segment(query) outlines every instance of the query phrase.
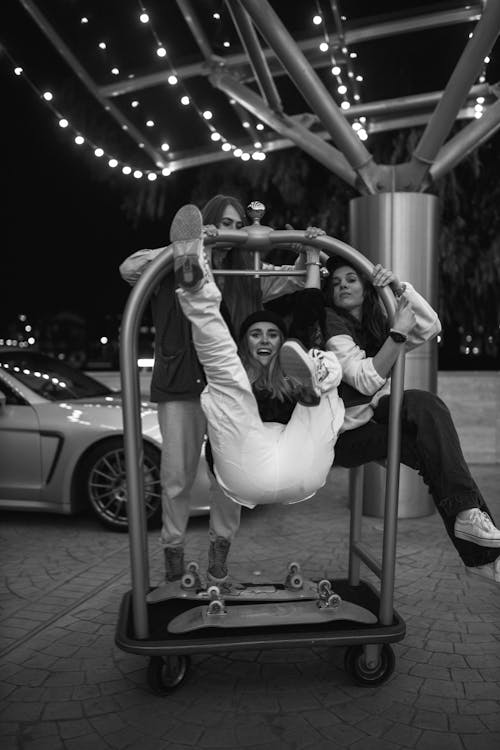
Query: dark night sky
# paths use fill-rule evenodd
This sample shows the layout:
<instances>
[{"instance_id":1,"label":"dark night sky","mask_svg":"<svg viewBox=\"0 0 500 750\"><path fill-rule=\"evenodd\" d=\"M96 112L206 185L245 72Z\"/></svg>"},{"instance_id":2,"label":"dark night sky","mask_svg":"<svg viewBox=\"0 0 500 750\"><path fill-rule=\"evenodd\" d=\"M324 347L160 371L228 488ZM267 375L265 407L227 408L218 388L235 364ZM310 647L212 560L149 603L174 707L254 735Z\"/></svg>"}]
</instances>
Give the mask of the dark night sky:
<instances>
[{"instance_id":1,"label":"dark night sky","mask_svg":"<svg viewBox=\"0 0 500 750\"><path fill-rule=\"evenodd\" d=\"M0 127L2 147L3 222L7 229L3 234L0 305L0 327L15 314L26 312L35 316L43 312L59 312L68 309L94 316L123 310L129 289L119 277L118 265L128 254L142 247L154 247L168 242L168 228L145 222L135 229L122 210L122 194L103 179L93 157L69 146L64 133L54 126L53 120L30 89L11 74L9 62L0 59L0 86L7 106L3 109ZM190 198L190 192L196 181L196 170L187 170L177 174L171 182L169 205L176 207Z\"/></svg>"}]
</instances>

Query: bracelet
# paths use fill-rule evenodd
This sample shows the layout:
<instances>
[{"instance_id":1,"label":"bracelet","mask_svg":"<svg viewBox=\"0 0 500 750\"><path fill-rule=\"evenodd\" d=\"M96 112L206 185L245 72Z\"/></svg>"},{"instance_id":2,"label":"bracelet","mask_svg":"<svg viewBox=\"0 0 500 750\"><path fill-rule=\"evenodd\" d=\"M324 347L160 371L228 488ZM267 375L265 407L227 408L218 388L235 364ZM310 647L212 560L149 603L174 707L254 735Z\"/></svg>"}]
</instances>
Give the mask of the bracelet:
<instances>
[{"instance_id":1,"label":"bracelet","mask_svg":"<svg viewBox=\"0 0 500 750\"><path fill-rule=\"evenodd\" d=\"M321 267L321 262L317 261L310 261L305 263L306 266L315 265Z\"/></svg>"},{"instance_id":2,"label":"bracelet","mask_svg":"<svg viewBox=\"0 0 500 750\"><path fill-rule=\"evenodd\" d=\"M399 298L403 295L406 290L406 284L402 283L397 289L393 291L394 297Z\"/></svg>"}]
</instances>

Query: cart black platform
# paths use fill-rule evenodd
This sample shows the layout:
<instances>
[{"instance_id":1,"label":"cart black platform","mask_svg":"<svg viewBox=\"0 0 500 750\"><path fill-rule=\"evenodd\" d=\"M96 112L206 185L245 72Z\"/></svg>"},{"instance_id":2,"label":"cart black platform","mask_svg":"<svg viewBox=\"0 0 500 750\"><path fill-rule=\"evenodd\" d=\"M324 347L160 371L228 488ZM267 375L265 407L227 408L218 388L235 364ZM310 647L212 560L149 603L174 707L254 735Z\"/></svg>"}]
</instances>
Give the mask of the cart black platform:
<instances>
[{"instance_id":1,"label":"cart black platform","mask_svg":"<svg viewBox=\"0 0 500 750\"><path fill-rule=\"evenodd\" d=\"M148 683L155 692L167 692L181 684L189 668L190 655L195 653L317 645L347 646L344 666L358 684L372 686L384 682L394 671L395 659L390 643L402 640L405 634L405 623L393 608L399 477L400 421L404 374L404 352L400 355L392 370L390 405L389 439L382 553L381 563L362 541L362 467L350 471L350 506L351 510L348 579L331 581L332 586L344 601L356 604L376 615L376 623L366 624L340 620L311 624L220 628L208 627L188 633L176 634L168 632L168 624L181 613L201 604L193 600L177 599L148 603L146 596L150 593L142 463L142 441L139 412L139 381L137 367L138 332L142 314L154 287L172 267L172 250L159 255L146 270L130 294L124 313L121 332L121 367L127 477L132 590L123 597L114 641L121 650L149 657ZM260 221L265 209L263 205L253 203L251 213L252 225L238 231L220 230L217 236L205 237L205 244L229 243L246 248L255 255L254 270L222 271L227 275L279 275L287 272L260 270L260 253L274 247L296 243L314 245L329 256L335 254L344 258L360 271L371 274L373 264L352 247L332 237L306 238L303 231L277 231L261 225ZM395 310L395 298L387 287L378 291L391 321ZM362 561L380 580L380 591L359 577ZM292 271L296 275L304 275L305 271Z\"/></svg>"}]
</instances>

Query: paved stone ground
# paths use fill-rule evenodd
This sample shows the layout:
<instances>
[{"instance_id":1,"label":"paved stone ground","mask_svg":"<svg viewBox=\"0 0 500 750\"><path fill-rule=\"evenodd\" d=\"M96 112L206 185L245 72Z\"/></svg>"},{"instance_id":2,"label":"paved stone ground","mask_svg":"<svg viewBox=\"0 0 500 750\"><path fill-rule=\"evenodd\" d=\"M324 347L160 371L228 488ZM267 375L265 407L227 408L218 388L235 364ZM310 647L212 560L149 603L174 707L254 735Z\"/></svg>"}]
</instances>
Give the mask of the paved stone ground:
<instances>
[{"instance_id":1,"label":"paved stone ground","mask_svg":"<svg viewBox=\"0 0 500 750\"><path fill-rule=\"evenodd\" d=\"M181 687L164 698L152 694L146 682L146 658L118 650L113 641L121 597L129 588L128 537L104 530L89 516L73 518L1 512L0 551L2 566L0 652L1 656L0 737L2 750L99 750L103 748L135 748L142 750L184 750L188 748L266 750L353 748L357 750L496 750L500 745L500 589L466 576L437 515L399 521L395 606L408 625L406 638L395 646L396 670L387 683L375 688L356 687L343 668L343 648L311 647L194 655L190 672ZM299 559L307 575L347 576L347 471L335 469L326 488L311 501L286 508L275 506L244 512L240 534L231 555L232 571L258 568L280 576L287 561ZM500 517L499 465L473 466L473 472L493 511ZM206 563L207 519L191 520L188 553ZM160 581L162 562L155 532L149 534L151 582ZM381 520L364 518L365 540L376 547L381 541Z\"/></svg>"}]
</instances>

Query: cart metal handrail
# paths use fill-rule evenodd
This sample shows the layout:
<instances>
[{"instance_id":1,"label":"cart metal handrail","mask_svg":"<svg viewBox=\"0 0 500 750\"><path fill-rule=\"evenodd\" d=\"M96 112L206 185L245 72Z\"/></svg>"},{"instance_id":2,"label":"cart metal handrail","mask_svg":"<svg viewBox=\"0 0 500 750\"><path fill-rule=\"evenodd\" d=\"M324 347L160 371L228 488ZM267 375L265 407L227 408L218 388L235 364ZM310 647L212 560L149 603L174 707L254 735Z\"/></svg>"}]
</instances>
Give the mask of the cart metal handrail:
<instances>
[{"instance_id":1,"label":"cart metal handrail","mask_svg":"<svg viewBox=\"0 0 500 750\"><path fill-rule=\"evenodd\" d=\"M155 288L173 267L173 253L171 247L154 259L141 276L129 295L123 315L120 337L120 362L123 403L124 445L128 495L128 510L131 568L133 623L136 639L148 639L149 631L146 596L149 590L149 574L142 463L144 458L140 414L139 373L137 363L139 327L144 310ZM393 608L398 504L401 416L404 381L404 352L401 352L392 369L390 400L389 432L386 481L379 620L383 626L393 622ZM308 238L305 231L291 230L275 230L256 223L237 231L220 230L216 236L205 236L204 245L228 245L245 248L254 253L254 270L245 270L241 275L289 275L289 271L259 271L260 254L275 247L296 244L314 246L329 255L339 255L361 272L371 277L373 264L353 247L335 238L324 236ZM392 325L396 307L395 297L387 286L378 291ZM365 561L374 560L355 539L354 554ZM306 272L293 271L293 275Z\"/></svg>"}]
</instances>

